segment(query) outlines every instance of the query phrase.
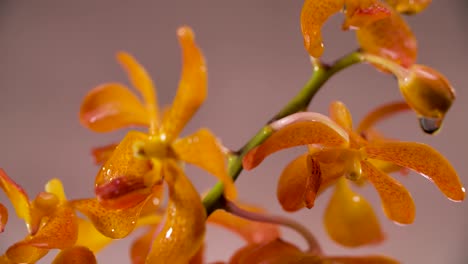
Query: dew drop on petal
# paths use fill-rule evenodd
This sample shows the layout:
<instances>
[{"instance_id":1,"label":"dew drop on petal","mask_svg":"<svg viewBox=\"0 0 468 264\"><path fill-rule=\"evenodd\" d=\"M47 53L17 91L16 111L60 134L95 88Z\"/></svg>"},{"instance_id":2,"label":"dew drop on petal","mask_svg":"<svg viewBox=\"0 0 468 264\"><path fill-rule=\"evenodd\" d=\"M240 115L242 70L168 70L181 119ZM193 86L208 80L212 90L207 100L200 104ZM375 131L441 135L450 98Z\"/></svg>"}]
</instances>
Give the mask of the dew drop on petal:
<instances>
[{"instance_id":1,"label":"dew drop on petal","mask_svg":"<svg viewBox=\"0 0 468 264\"><path fill-rule=\"evenodd\" d=\"M432 134L440 130L442 124L443 118L435 118L425 117L421 117L420 116L419 121L420 126L425 133Z\"/></svg>"}]
</instances>

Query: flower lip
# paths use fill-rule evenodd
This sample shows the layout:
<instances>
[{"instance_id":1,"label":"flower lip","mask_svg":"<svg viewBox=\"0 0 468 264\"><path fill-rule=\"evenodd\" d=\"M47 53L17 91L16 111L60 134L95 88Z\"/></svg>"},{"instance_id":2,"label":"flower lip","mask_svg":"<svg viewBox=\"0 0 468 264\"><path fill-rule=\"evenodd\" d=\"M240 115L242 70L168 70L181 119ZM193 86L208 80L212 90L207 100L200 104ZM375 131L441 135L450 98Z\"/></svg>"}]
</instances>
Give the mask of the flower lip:
<instances>
[{"instance_id":1,"label":"flower lip","mask_svg":"<svg viewBox=\"0 0 468 264\"><path fill-rule=\"evenodd\" d=\"M138 178L130 178L125 176L121 176L114 179L106 183L101 185L97 185L95 188L95 192L97 196L100 200L113 199L118 198L125 195L137 190L142 189L146 187L142 179Z\"/></svg>"}]
</instances>

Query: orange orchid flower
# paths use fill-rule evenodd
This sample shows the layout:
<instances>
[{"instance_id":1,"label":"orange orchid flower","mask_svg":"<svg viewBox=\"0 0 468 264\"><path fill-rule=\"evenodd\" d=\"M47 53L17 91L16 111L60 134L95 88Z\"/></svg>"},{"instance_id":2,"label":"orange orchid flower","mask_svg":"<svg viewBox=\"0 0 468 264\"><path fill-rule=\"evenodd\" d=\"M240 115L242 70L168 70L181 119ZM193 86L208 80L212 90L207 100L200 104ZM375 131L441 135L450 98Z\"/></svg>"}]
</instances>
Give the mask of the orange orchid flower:
<instances>
[{"instance_id":1,"label":"orange orchid flower","mask_svg":"<svg viewBox=\"0 0 468 264\"><path fill-rule=\"evenodd\" d=\"M297 158L286 167L279 180L278 189L278 198L285 211L295 211L305 207L312 208L316 195L338 180L335 191L325 215L325 226L334 240L346 246L358 246L379 241L383 238L378 222L368 202L351 190L346 181L338 179L343 177L356 182L367 180L373 184L380 196L384 211L388 218L398 223L407 224L414 222L415 207L410 194L400 183L386 173L401 167L411 169L431 180L452 201L462 201L466 195L455 170L441 154L429 146L419 143L390 140L366 133L378 119L378 115L387 116L389 111L382 111L369 115L358 128L359 133L353 132L351 114L342 102L336 102L331 105L330 112L331 118L315 113L298 113L272 123L271 127L276 131L264 143L251 151L244 158L243 163L245 170L253 169L267 156L282 149L302 145L309 145L309 152ZM370 136L368 141L360 135ZM388 163L395 164L390 167Z\"/></svg>"},{"instance_id":2,"label":"orange orchid flower","mask_svg":"<svg viewBox=\"0 0 468 264\"><path fill-rule=\"evenodd\" d=\"M34 263L40 259L48 253L50 249L65 249L74 245L77 239L78 233L78 222L74 211L66 201L60 181L55 179L50 181L46 184L45 191L38 194L36 198L30 202L29 198L22 188L7 176L7 174L0 168L0 186L12 203L18 217L24 219L30 235L9 247L6 252L0 259L0 263Z\"/></svg>"},{"instance_id":3,"label":"orange orchid flower","mask_svg":"<svg viewBox=\"0 0 468 264\"><path fill-rule=\"evenodd\" d=\"M400 262L387 257L374 255L374 256L353 257L339 256L328 256L321 254L315 254L308 252L303 252L297 247L281 239L276 239L276 240L260 243L247 245L237 251L231 258L228 263L231 264L280 264L284 263L295 264L330 264L334 263L338 264L396 264Z\"/></svg>"},{"instance_id":4,"label":"orange orchid flower","mask_svg":"<svg viewBox=\"0 0 468 264\"><path fill-rule=\"evenodd\" d=\"M343 11L346 17L343 27L344 30L351 28L357 29L356 35L360 46L364 52L390 59L405 67L409 67L415 62L417 54L417 45L415 37L402 17L390 6L378 0L305 0L301 13L301 27L304 40L304 44L306 49L312 57L317 58L321 57L324 49L321 33L321 29L325 22L333 15L338 12Z\"/></svg>"}]
</instances>

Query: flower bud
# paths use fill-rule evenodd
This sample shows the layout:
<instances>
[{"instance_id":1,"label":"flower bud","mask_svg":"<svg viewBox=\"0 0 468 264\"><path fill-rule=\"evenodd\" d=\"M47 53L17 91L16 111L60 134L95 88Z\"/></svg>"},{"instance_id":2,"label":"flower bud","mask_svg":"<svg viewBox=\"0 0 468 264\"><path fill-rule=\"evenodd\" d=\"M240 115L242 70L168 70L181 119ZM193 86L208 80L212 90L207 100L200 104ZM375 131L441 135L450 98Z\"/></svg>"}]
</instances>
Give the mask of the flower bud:
<instances>
[{"instance_id":1,"label":"flower bud","mask_svg":"<svg viewBox=\"0 0 468 264\"><path fill-rule=\"evenodd\" d=\"M455 99L455 92L454 90L448 81L442 74L431 68L423 65L413 65L404 76L399 76L399 83L400 89L407 102L411 107L420 117L420 124L423 130L427 133L433 133L439 130L444 117Z\"/></svg>"}]
</instances>

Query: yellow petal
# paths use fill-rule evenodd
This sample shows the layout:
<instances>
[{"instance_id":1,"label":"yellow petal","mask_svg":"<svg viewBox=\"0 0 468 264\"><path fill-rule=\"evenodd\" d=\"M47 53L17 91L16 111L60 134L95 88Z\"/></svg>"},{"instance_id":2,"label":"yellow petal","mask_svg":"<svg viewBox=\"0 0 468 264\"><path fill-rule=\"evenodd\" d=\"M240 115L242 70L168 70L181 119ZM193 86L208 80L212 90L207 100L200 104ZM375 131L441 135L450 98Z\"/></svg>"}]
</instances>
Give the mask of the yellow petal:
<instances>
[{"instance_id":1,"label":"yellow petal","mask_svg":"<svg viewBox=\"0 0 468 264\"><path fill-rule=\"evenodd\" d=\"M162 126L163 133L165 133L169 143L176 138L187 123L205 100L207 92L207 72L204 58L200 50L195 43L194 34L189 27L180 27L177 32L178 38L182 49L183 65L181 76L177 93L169 112L164 116Z\"/></svg>"},{"instance_id":2,"label":"yellow petal","mask_svg":"<svg viewBox=\"0 0 468 264\"><path fill-rule=\"evenodd\" d=\"M397 12L392 10L392 14L386 18L378 20L366 26L360 28L356 33L357 39L363 51L375 55L389 59L407 68L415 62L417 55L417 43L416 39L408 26L401 16Z\"/></svg>"},{"instance_id":3,"label":"yellow petal","mask_svg":"<svg viewBox=\"0 0 468 264\"><path fill-rule=\"evenodd\" d=\"M8 212L6 208L3 204L0 203L0 232L1 234L4 230L6 223L7 225L8 219Z\"/></svg>"},{"instance_id":4,"label":"yellow petal","mask_svg":"<svg viewBox=\"0 0 468 264\"><path fill-rule=\"evenodd\" d=\"M355 264L399 264L400 262L391 258L383 256L360 256L358 257L323 257L323 261L324 260L328 261L324 263Z\"/></svg>"},{"instance_id":5,"label":"yellow petal","mask_svg":"<svg viewBox=\"0 0 468 264\"><path fill-rule=\"evenodd\" d=\"M320 57L323 53L323 46L321 30L323 24L327 21L329 17L338 12L343 8L344 4L344 0L305 0L304 4L302 8L300 22L301 20L301 28L304 41L304 46L311 56L316 58Z\"/></svg>"},{"instance_id":6,"label":"yellow petal","mask_svg":"<svg viewBox=\"0 0 468 264\"><path fill-rule=\"evenodd\" d=\"M66 200L66 198L62 182L59 179L55 178L48 181L45 186L45 191L49 193L54 194L56 198L57 197L60 202L65 202Z\"/></svg>"},{"instance_id":7,"label":"yellow petal","mask_svg":"<svg viewBox=\"0 0 468 264\"><path fill-rule=\"evenodd\" d=\"M237 234L241 237L248 243L261 243L271 241L278 238L280 234L279 228L277 225L254 221L248 220L232 214L223 210L217 210L208 217L208 223L219 225ZM265 211L258 207L250 205L236 203L239 207L245 210L260 213Z\"/></svg>"},{"instance_id":8,"label":"yellow petal","mask_svg":"<svg viewBox=\"0 0 468 264\"><path fill-rule=\"evenodd\" d=\"M356 133L365 133L379 122L396 114L410 109L409 106L406 102L393 102L391 103L383 104L370 112L362 119L357 128Z\"/></svg>"},{"instance_id":9,"label":"yellow petal","mask_svg":"<svg viewBox=\"0 0 468 264\"><path fill-rule=\"evenodd\" d=\"M82 103L80 110L80 121L82 125L96 132L107 132L130 126L147 126L149 123L148 113L137 97L126 87L120 84L114 83L108 83L95 88L87 94Z\"/></svg>"},{"instance_id":10,"label":"yellow petal","mask_svg":"<svg viewBox=\"0 0 468 264\"><path fill-rule=\"evenodd\" d=\"M367 176L368 180L374 185L382 201L382 206L388 218L400 224L409 224L413 222L415 217L415 207L414 202L410 194L403 185L388 175L380 171L367 161L362 161L362 167L363 171Z\"/></svg>"},{"instance_id":11,"label":"yellow petal","mask_svg":"<svg viewBox=\"0 0 468 264\"><path fill-rule=\"evenodd\" d=\"M420 12L427 8L432 1L433 0L386 0L387 3L398 11L398 12L408 14L415 14Z\"/></svg>"},{"instance_id":12,"label":"yellow petal","mask_svg":"<svg viewBox=\"0 0 468 264\"><path fill-rule=\"evenodd\" d=\"M379 1L375 0L345 0L346 10L345 9L346 18L343 24L342 29L346 30L350 28L357 29L368 25L378 20L388 17L391 13L390 9Z\"/></svg>"},{"instance_id":13,"label":"yellow petal","mask_svg":"<svg viewBox=\"0 0 468 264\"><path fill-rule=\"evenodd\" d=\"M346 178L341 178L337 184L334 192L326 209L324 217L324 222L326 230L332 239L343 246L354 247L377 243L381 242L384 238L380 225L371 205L361 196L353 192L349 186Z\"/></svg>"},{"instance_id":14,"label":"yellow petal","mask_svg":"<svg viewBox=\"0 0 468 264\"><path fill-rule=\"evenodd\" d=\"M136 157L135 152L135 143L143 142L147 139L147 135L136 131L130 131L120 143L110 157L103 166L96 177L95 184L95 189L96 195L102 205L108 208L120 209L134 206L147 198L151 191L149 186L145 186L145 175L151 172L152 168L151 162L147 159Z\"/></svg>"},{"instance_id":15,"label":"yellow petal","mask_svg":"<svg viewBox=\"0 0 468 264\"><path fill-rule=\"evenodd\" d=\"M156 90L152 80L142 65L139 64L134 57L127 53L123 52L119 52L117 55L118 60L122 66L126 71L128 75L130 80L135 88L139 91L142 96L144 100L148 115L149 121L151 123L150 128L151 132L155 134L156 129L159 125L159 106L158 106Z\"/></svg>"},{"instance_id":16,"label":"yellow petal","mask_svg":"<svg viewBox=\"0 0 468 264\"><path fill-rule=\"evenodd\" d=\"M146 260L147 263L187 263L197 252L202 245L205 232L205 227L206 213L198 193L192 184L187 178L183 172L173 160L164 161L163 171L164 179L168 186L169 192L169 201L167 206L164 224L161 230L153 240L153 244Z\"/></svg>"},{"instance_id":17,"label":"yellow petal","mask_svg":"<svg viewBox=\"0 0 468 264\"><path fill-rule=\"evenodd\" d=\"M92 149L92 155L94 159L94 163L98 165L104 164L110 157L115 149L118 145L119 144L113 143L115 144L110 144L108 145L95 148Z\"/></svg>"},{"instance_id":18,"label":"yellow petal","mask_svg":"<svg viewBox=\"0 0 468 264\"><path fill-rule=\"evenodd\" d=\"M52 263L53 264L95 264L98 262L97 261L92 251L87 248L88 247L80 246L75 246L61 251L55 258Z\"/></svg>"},{"instance_id":19,"label":"yellow petal","mask_svg":"<svg viewBox=\"0 0 468 264\"><path fill-rule=\"evenodd\" d=\"M283 209L290 212L293 212L303 208L303 207L312 208L314 204L317 193L321 183L321 173L319 163L313 160L308 161L309 158L309 154L304 154L292 161L283 171L279 179L277 190L277 197ZM311 164L308 166L308 162Z\"/></svg>"},{"instance_id":20,"label":"yellow petal","mask_svg":"<svg viewBox=\"0 0 468 264\"><path fill-rule=\"evenodd\" d=\"M269 155L282 149L303 145L314 144L321 144L327 146L340 146L348 144L347 138L345 138L335 130L335 128L326 123L319 121L299 121L287 125L275 132L259 146L251 150L243 159L243 165L244 169L249 170L255 168L260 163Z\"/></svg>"},{"instance_id":21,"label":"yellow petal","mask_svg":"<svg viewBox=\"0 0 468 264\"><path fill-rule=\"evenodd\" d=\"M412 142L382 142L367 146L364 150L370 158L392 162L400 166L412 169L434 182L441 191L443 193L450 199L454 201L460 201L464 199L465 195L465 190L462 186L459 178L455 170L446 158L430 146L424 144Z\"/></svg>"},{"instance_id":22,"label":"yellow petal","mask_svg":"<svg viewBox=\"0 0 468 264\"><path fill-rule=\"evenodd\" d=\"M15 209L17 216L25 221L28 228L31 233L31 224L32 220L31 217L29 199L27 195L23 189L19 185L9 178L3 169L0 169L0 186L3 190Z\"/></svg>"},{"instance_id":23,"label":"yellow petal","mask_svg":"<svg viewBox=\"0 0 468 264\"><path fill-rule=\"evenodd\" d=\"M236 200L236 189L232 179L227 173L226 160L226 156L223 151L222 147L214 135L208 129L200 129L195 133L175 142L172 146L177 155L180 160L196 165L214 175L222 182L225 187L225 192L228 199L232 200Z\"/></svg>"},{"instance_id":24,"label":"yellow petal","mask_svg":"<svg viewBox=\"0 0 468 264\"><path fill-rule=\"evenodd\" d=\"M77 241L75 245L78 246L84 246L91 250L91 251L95 253L99 251L111 243L114 240L105 236L96 229L93 224L89 221L84 219L78 218L78 222L79 228L78 233L78 237Z\"/></svg>"},{"instance_id":25,"label":"yellow petal","mask_svg":"<svg viewBox=\"0 0 468 264\"><path fill-rule=\"evenodd\" d=\"M31 246L20 242L13 245L8 248L5 254L6 258L11 262L5 262L9 264L12 263L26 263L30 264L35 263L43 257L49 252L49 249L45 249ZM0 263L2 263L0 258Z\"/></svg>"},{"instance_id":26,"label":"yellow petal","mask_svg":"<svg viewBox=\"0 0 468 264\"><path fill-rule=\"evenodd\" d=\"M125 237L133 231L136 226L141 211L146 201L138 203L136 206L124 209L120 209L114 210L103 207L97 199L82 199L80 200L75 200L70 202L73 207L88 217L94 225L96 229L104 235L113 239L117 239Z\"/></svg>"}]
</instances>

